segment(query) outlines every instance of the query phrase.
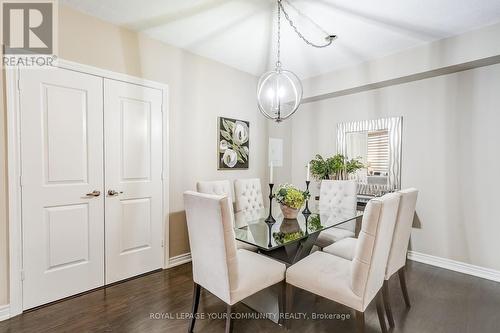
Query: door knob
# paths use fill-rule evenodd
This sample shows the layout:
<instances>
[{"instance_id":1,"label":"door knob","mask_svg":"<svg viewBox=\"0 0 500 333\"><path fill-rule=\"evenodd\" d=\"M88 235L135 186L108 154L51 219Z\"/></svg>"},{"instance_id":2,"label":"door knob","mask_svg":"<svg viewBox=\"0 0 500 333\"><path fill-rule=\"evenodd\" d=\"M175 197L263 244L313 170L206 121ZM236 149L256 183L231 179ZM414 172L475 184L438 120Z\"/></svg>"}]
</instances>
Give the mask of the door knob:
<instances>
[{"instance_id":1,"label":"door knob","mask_svg":"<svg viewBox=\"0 0 500 333\"><path fill-rule=\"evenodd\" d=\"M114 190L108 190L108 195L111 196L116 196L123 193L123 191L118 192Z\"/></svg>"},{"instance_id":2,"label":"door knob","mask_svg":"<svg viewBox=\"0 0 500 333\"><path fill-rule=\"evenodd\" d=\"M95 190L91 192L86 194L86 196L91 197L96 197L100 196L101 192L97 190Z\"/></svg>"}]
</instances>

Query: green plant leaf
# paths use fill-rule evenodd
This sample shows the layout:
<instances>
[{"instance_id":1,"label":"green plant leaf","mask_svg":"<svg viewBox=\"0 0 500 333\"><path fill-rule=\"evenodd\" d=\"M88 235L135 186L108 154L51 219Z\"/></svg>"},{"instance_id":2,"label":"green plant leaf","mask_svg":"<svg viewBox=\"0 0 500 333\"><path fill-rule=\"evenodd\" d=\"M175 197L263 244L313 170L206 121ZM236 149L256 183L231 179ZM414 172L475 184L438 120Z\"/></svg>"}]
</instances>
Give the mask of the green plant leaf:
<instances>
[{"instance_id":1,"label":"green plant leaf","mask_svg":"<svg viewBox=\"0 0 500 333\"><path fill-rule=\"evenodd\" d=\"M243 158L243 157L238 149L235 149L235 151L237 154L237 160L239 163L243 163L246 161Z\"/></svg>"},{"instance_id":2,"label":"green plant leaf","mask_svg":"<svg viewBox=\"0 0 500 333\"><path fill-rule=\"evenodd\" d=\"M242 160L247 161L248 160L248 156L243 154L240 156L242 156Z\"/></svg>"},{"instance_id":3,"label":"green plant leaf","mask_svg":"<svg viewBox=\"0 0 500 333\"><path fill-rule=\"evenodd\" d=\"M222 120L223 126L228 133L233 133L235 126L235 122L229 121L231 120L224 119Z\"/></svg>"},{"instance_id":4,"label":"green plant leaf","mask_svg":"<svg viewBox=\"0 0 500 333\"><path fill-rule=\"evenodd\" d=\"M329 174L329 170L327 161L325 161L321 155L317 154L314 159L310 161L310 171L312 176L318 180L327 179L328 179Z\"/></svg>"},{"instance_id":5,"label":"green plant leaf","mask_svg":"<svg viewBox=\"0 0 500 333\"><path fill-rule=\"evenodd\" d=\"M362 163L358 159L354 159L348 160L345 156L341 154L337 154L331 157L329 157L325 160L321 155L317 154L314 159L310 161L310 169L311 175L315 178L319 180L323 179L327 179L332 175L335 179L339 179L364 167Z\"/></svg>"},{"instance_id":6,"label":"green plant leaf","mask_svg":"<svg viewBox=\"0 0 500 333\"><path fill-rule=\"evenodd\" d=\"M227 131L229 131L229 126L228 128L227 121L224 119L221 120L224 130L225 129Z\"/></svg>"},{"instance_id":7,"label":"green plant leaf","mask_svg":"<svg viewBox=\"0 0 500 333\"><path fill-rule=\"evenodd\" d=\"M275 197L277 201L281 204L285 205L294 209L298 209L302 206L305 201L305 197L304 192L293 185L289 184L281 184L277 189L275 193Z\"/></svg>"},{"instance_id":8,"label":"green plant leaf","mask_svg":"<svg viewBox=\"0 0 500 333\"><path fill-rule=\"evenodd\" d=\"M235 148L233 148L237 153L240 158L244 161L246 161L248 160L248 156L243 147L239 145L234 144L233 147Z\"/></svg>"},{"instance_id":9,"label":"green plant leaf","mask_svg":"<svg viewBox=\"0 0 500 333\"><path fill-rule=\"evenodd\" d=\"M230 126L229 125L227 120L226 119L222 119L222 123L225 130L229 133L233 132L232 131Z\"/></svg>"},{"instance_id":10,"label":"green plant leaf","mask_svg":"<svg viewBox=\"0 0 500 333\"><path fill-rule=\"evenodd\" d=\"M347 173L350 174L356 172L356 171L365 167L359 160L361 158L355 158L357 159L352 159L348 161L346 161L345 168Z\"/></svg>"},{"instance_id":11,"label":"green plant leaf","mask_svg":"<svg viewBox=\"0 0 500 333\"><path fill-rule=\"evenodd\" d=\"M246 158L247 157L247 153L246 152L242 146L239 146L239 151L241 152L242 156Z\"/></svg>"},{"instance_id":12,"label":"green plant leaf","mask_svg":"<svg viewBox=\"0 0 500 333\"><path fill-rule=\"evenodd\" d=\"M226 131L222 130L220 130L220 134L227 140L231 142L232 142L232 138L230 134Z\"/></svg>"}]
</instances>

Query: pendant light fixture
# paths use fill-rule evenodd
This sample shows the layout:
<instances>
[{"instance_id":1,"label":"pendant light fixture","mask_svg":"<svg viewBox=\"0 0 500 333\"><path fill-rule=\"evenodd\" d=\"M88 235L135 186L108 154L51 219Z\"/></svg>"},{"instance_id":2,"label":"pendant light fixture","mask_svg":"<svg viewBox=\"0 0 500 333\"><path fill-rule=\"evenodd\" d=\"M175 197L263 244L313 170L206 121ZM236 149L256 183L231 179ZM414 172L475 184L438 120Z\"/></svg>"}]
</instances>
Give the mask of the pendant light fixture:
<instances>
[{"instance_id":1,"label":"pendant light fixture","mask_svg":"<svg viewBox=\"0 0 500 333\"><path fill-rule=\"evenodd\" d=\"M318 48L330 46L337 35L330 35L323 29L313 22L310 18L303 14L302 15L322 31L326 35L324 44L316 44L309 41L300 33L283 6L282 0L277 0L277 59L274 70L264 73L259 80L257 90L257 102L259 110L264 116L277 122L287 119L296 112L301 103L303 92L302 84L297 75L290 71L283 69L280 59L281 35L281 13L284 13L285 18L298 36L309 45ZM287 4L301 14L297 9L287 2Z\"/></svg>"}]
</instances>

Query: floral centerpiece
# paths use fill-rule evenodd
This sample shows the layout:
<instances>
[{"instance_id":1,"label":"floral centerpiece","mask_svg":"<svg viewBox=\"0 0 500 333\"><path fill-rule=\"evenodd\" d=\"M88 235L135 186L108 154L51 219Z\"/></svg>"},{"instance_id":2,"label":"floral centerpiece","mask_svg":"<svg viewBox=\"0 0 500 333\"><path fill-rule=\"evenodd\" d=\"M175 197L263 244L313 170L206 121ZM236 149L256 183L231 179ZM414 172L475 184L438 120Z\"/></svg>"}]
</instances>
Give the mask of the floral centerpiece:
<instances>
[{"instance_id":1,"label":"floral centerpiece","mask_svg":"<svg viewBox=\"0 0 500 333\"><path fill-rule=\"evenodd\" d=\"M273 237L276 243L279 244L284 244L301 238L305 236L303 231L292 232L288 233L283 232L279 231L281 232L275 232L273 233Z\"/></svg>"},{"instance_id":2,"label":"floral centerpiece","mask_svg":"<svg viewBox=\"0 0 500 333\"><path fill-rule=\"evenodd\" d=\"M280 205L283 215L285 219L296 219L300 208L301 208L305 201L309 197L309 193L305 191L299 189L293 185L289 184L282 184L276 189L275 196L276 200Z\"/></svg>"}]
</instances>

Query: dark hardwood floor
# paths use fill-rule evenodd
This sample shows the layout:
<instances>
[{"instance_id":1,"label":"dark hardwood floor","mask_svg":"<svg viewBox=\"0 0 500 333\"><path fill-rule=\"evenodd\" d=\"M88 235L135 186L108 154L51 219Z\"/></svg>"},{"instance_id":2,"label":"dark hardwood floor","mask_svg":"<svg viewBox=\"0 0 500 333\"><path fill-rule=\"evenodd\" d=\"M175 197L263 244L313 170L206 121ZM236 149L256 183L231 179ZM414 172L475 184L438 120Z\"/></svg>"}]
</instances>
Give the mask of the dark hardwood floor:
<instances>
[{"instance_id":1,"label":"dark hardwood floor","mask_svg":"<svg viewBox=\"0 0 500 333\"><path fill-rule=\"evenodd\" d=\"M69 332L73 333L88 332L186 332L190 320L173 318L151 319L151 314L158 316L167 314L171 317L182 316L190 311L193 285L191 278L191 264L186 264L175 268L155 273L32 311L0 323L0 332L52 332ZM397 277L393 277L389 283L392 307L396 326L391 332L428 332L477 333L500 332L500 283L473 277L409 261L407 268L408 285L412 306L409 311L405 306ZM355 319L348 309L342 306L299 290L296 295L294 312L305 312L310 318L313 314L326 313L348 314L352 317L347 320L323 319L292 320L291 332L355 332ZM234 332L287 332L283 328L268 320L253 320L241 319L234 322ZM225 304L207 292L202 290L199 311L206 314L224 313L226 309ZM196 322L195 332L224 332L225 321L221 319L201 319ZM381 332L374 303L366 311L367 332ZM246 305L238 304L235 308L238 313L253 313Z\"/></svg>"}]
</instances>

